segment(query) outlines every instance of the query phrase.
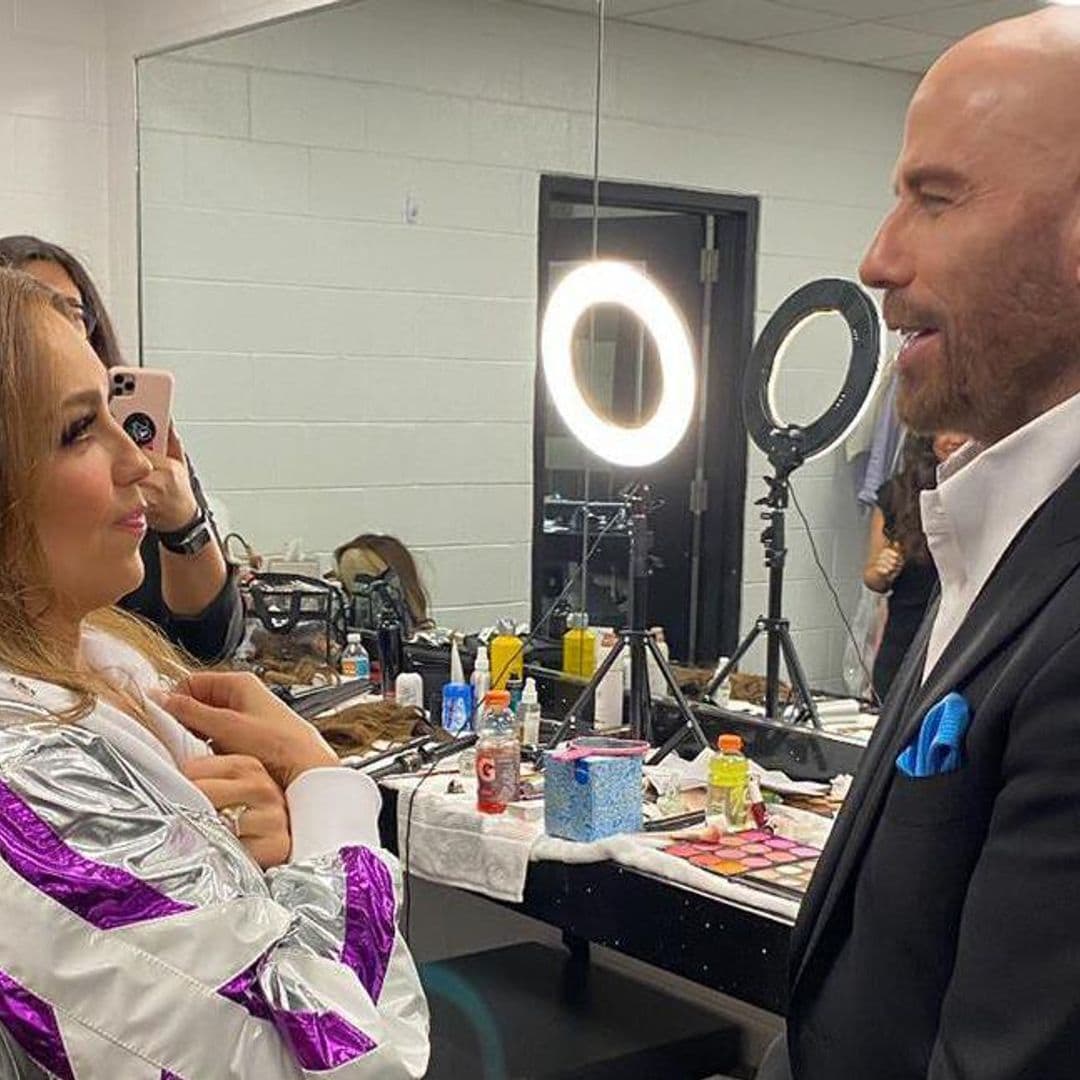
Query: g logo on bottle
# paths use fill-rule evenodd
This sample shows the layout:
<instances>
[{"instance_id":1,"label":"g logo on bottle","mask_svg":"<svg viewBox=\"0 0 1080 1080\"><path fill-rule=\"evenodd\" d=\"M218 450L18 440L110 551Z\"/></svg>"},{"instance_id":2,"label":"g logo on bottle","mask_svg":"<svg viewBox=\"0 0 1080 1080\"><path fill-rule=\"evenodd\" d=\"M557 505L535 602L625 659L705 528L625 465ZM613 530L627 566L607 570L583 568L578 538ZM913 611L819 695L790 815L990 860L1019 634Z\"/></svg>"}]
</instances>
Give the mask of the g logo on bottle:
<instances>
[{"instance_id":1,"label":"g logo on bottle","mask_svg":"<svg viewBox=\"0 0 1080 1080\"><path fill-rule=\"evenodd\" d=\"M494 759L487 757L481 757L477 759L477 774L480 782L491 783L495 781L496 777L496 768Z\"/></svg>"}]
</instances>

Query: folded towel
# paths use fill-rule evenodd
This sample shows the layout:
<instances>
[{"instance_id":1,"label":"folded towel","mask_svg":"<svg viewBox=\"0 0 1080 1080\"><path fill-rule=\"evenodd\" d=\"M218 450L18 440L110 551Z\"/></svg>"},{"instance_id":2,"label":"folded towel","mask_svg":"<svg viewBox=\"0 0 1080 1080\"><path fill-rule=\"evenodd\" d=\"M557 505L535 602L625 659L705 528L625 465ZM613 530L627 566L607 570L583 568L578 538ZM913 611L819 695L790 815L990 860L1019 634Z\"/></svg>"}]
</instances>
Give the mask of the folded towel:
<instances>
[{"instance_id":1,"label":"folded towel","mask_svg":"<svg viewBox=\"0 0 1080 1080\"><path fill-rule=\"evenodd\" d=\"M963 743L971 718L968 703L960 693L951 692L927 712L915 741L899 754L896 761L897 769L911 778L924 778L945 774L959 769L963 762Z\"/></svg>"}]
</instances>

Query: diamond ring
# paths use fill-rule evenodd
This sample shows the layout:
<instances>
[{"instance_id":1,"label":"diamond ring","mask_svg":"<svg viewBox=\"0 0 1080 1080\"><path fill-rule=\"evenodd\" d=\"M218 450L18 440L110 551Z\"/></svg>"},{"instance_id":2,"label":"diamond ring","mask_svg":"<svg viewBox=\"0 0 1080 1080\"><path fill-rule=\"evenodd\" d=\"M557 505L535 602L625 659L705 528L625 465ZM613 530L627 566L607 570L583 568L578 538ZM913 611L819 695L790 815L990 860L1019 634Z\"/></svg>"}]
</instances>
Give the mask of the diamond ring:
<instances>
[{"instance_id":1,"label":"diamond ring","mask_svg":"<svg viewBox=\"0 0 1080 1080\"><path fill-rule=\"evenodd\" d=\"M236 838L241 837L241 824L243 816L249 809L248 804L239 803L222 807L218 812L218 817Z\"/></svg>"}]
</instances>

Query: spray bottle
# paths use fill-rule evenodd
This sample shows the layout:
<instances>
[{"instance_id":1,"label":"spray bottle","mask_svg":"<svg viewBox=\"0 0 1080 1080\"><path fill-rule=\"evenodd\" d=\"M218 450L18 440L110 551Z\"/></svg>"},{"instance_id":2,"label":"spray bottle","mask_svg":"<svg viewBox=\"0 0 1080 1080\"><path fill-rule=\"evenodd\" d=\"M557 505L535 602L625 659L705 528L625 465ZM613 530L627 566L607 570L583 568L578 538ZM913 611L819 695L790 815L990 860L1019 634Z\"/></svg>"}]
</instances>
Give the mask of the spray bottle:
<instances>
[{"instance_id":1,"label":"spray bottle","mask_svg":"<svg viewBox=\"0 0 1080 1080\"><path fill-rule=\"evenodd\" d=\"M540 737L541 708L539 704L535 678L527 677L523 691L519 711L521 734L521 741L523 745L534 747L539 745Z\"/></svg>"},{"instance_id":2,"label":"spray bottle","mask_svg":"<svg viewBox=\"0 0 1080 1080\"><path fill-rule=\"evenodd\" d=\"M472 675L470 680L473 690L473 700L476 705L476 720L479 724L485 699L490 689L491 671L487 648L483 645L479 645Z\"/></svg>"}]
</instances>

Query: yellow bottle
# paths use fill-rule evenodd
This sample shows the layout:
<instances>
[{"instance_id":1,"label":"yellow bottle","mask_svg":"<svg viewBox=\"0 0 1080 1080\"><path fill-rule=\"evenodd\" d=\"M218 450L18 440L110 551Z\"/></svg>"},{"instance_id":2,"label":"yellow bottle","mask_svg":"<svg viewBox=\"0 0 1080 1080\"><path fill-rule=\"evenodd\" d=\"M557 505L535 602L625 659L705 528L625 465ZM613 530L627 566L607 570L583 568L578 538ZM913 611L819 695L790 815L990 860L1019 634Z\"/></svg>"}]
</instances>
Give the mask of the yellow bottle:
<instances>
[{"instance_id":1,"label":"yellow bottle","mask_svg":"<svg viewBox=\"0 0 1080 1080\"><path fill-rule=\"evenodd\" d=\"M707 824L716 826L721 833L734 832L746 828L749 764L742 752L742 740L738 735L724 734L718 738L718 752L714 754L709 763L706 814Z\"/></svg>"},{"instance_id":2,"label":"yellow bottle","mask_svg":"<svg viewBox=\"0 0 1080 1080\"><path fill-rule=\"evenodd\" d=\"M586 613L571 613L567 619L567 630L563 638L563 673L584 678L590 678L595 669L596 659L596 633L588 628L588 618Z\"/></svg>"},{"instance_id":3,"label":"yellow bottle","mask_svg":"<svg viewBox=\"0 0 1080 1080\"><path fill-rule=\"evenodd\" d=\"M500 619L497 624L497 636L492 639L489 649L492 680L492 690L500 691L505 690L509 679L523 680L524 670L524 652L521 639L515 635L513 622L508 619Z\"/></svg>"}]
</instances>

